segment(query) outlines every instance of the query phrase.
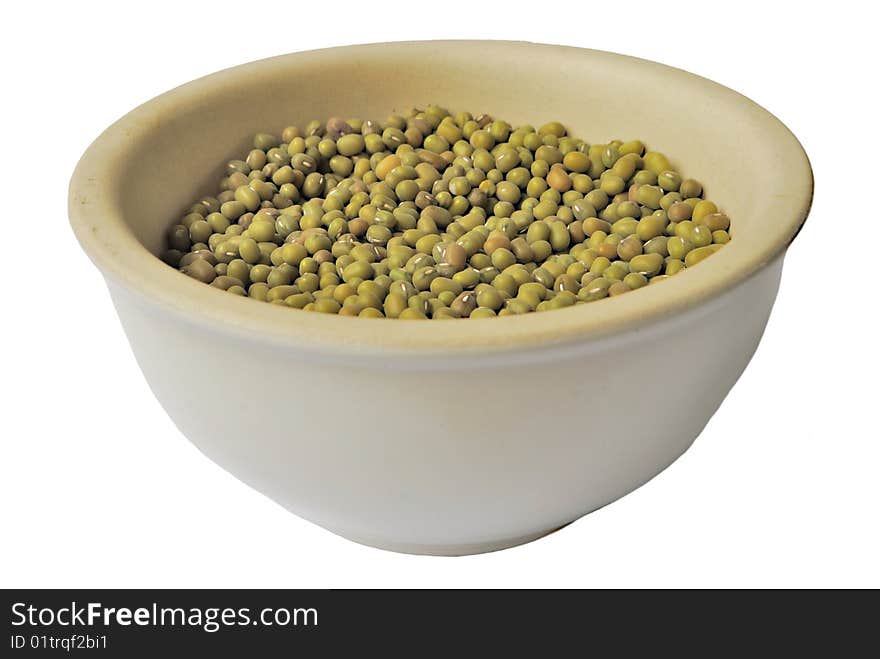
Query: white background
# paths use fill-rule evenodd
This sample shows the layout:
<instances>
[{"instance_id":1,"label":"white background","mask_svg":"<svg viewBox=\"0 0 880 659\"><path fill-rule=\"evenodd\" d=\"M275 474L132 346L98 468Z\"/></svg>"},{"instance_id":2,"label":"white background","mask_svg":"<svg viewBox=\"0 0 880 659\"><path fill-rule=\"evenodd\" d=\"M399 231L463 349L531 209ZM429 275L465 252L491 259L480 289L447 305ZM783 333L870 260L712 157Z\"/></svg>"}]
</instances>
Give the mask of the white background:
<instances>
[{"instance_id":1,"label":"white background","mask_svg":"<svg viewBox=\"0 0 880 659\"><path fill-rule=\"evenodd\" d=\"M880 586L880 475L877 305L880 268L876 112L877 19L865 3L592 3L458 3L434 12L437 3L400 3L106 3L17 3L4 9L2 31L3 279L0 488L0 586L183 587L379 587ZM493 554L455 559L398 555L353 544L293 516L214 466L181 436L154 400L135 363L99 275L78 248L66 220L66 183L82 150L113 120L156 94L217 69L288 51L405 38L509 38L592 47L653 59L712 78L751 97L781 118L801 140L813 163L817 187L811 217L789 253L777 304L760 348L747 371L691 450L670 468L636 492L539 542Z\"/></svg>"}]
</instances>

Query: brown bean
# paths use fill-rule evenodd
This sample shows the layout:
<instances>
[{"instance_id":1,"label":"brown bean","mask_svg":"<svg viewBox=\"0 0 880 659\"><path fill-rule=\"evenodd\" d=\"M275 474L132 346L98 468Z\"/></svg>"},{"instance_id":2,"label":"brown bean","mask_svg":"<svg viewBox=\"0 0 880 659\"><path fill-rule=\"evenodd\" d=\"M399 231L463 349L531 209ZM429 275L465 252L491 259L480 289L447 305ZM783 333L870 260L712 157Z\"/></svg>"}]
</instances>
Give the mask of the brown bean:
<instances>
[{"instance_id":1,"label":"brown bean","mask_svg":"<svg viewBox=\"0 0 880 659\"><path fill-rule=\"evenodd\" d=\"M557 165L553 165L550 170L546 178L548 185L559 192L562 193L566 192L572 188L572 181L570 177L563 166Z\"/></svg>"}]
</instances>

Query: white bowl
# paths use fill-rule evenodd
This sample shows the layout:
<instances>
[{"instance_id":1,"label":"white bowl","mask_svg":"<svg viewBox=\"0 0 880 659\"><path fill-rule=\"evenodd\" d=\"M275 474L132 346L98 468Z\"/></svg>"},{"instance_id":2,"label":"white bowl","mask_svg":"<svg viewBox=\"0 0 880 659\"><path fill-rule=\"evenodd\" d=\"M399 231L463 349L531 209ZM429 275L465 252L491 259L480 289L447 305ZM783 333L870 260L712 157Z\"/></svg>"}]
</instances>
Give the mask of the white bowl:
<instances>
[{"instance_id":1,"label":"white bowl","mask_svg":"<svg viewBox=\"0 0 880 659\"><path fill-rule=\"evenodd\" d=\"M807 216L813 185L808 160L797 140L777 119L743 96L710 81L659 64L597 51L509 42L421 42L358 46L286 55L230 69L184 85L137 108L105 131L84 154L71 181L69 210L75 234L106 280L135 355L155 395L186 437L220 466L297 514L351 540L396 551L464 555L507 547L539 537L634 490L670 464L692 443L746 366L761 337L777 292L784 252ZM630 294L547 313L482 320L416 323L308 314L229 295L188 278L157 259L168 225L196 195L213 192L224 160L243 152L252 133L332 115L384 118L390 111L431 102L490 113L516 123L559 119L588 141L638 138L669 155L686 175L699 177L710 196L733 217L733 241L713 257L673 278Z\"/></svg>"}]
</instances>

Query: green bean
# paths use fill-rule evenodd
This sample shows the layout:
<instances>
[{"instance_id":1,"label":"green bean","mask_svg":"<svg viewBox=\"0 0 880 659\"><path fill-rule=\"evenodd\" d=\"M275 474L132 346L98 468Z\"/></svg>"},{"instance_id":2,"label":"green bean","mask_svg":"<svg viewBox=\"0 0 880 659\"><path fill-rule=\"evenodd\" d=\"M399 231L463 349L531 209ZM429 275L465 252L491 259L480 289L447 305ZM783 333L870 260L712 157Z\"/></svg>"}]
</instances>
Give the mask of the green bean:
<instances>
[{"instance_id":1,"label":"green bean","mask_svg":"<svg viewBox=\"0 0 880 659\"><path fill-rule=\"evenodd\" d=\"M730 218L703 195L703 185L676 172L667 157L636 140L586 144L557 121L515 127L488 114L453 113L434 105L375 121L337 117L284 128L279 136L259 132L241 158L227 161L219 194L190 203L168 230L162 260L192 278L232 294L306 311L367 318L430 319L488 318L557 309L632 292L697 265L731 241Z\"/></svg>"}]
</instances>

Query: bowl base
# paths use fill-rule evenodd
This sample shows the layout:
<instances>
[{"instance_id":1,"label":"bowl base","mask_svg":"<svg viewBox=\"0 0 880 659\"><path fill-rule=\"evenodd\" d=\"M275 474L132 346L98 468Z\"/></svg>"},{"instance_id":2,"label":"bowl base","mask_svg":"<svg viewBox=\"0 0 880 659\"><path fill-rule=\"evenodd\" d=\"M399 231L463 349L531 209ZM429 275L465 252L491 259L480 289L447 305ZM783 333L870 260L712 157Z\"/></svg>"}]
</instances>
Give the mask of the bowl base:
<instances>
[{"instance_id":1,"label":"bowl base","mask_svg":"<svg viewBox=\"0 0 880 659\"><path fill-rule=\"evenodd\" d=\"M539 532L501 540L475 543L455 544L429 544L387 543L341 533L337 534L356 543L379 549L400 553L418 555L449 556L462 556L493 552L525 544L549 535L567 526L570 522L562 525L543 530Z\"/></svg>"}]
</instances>

